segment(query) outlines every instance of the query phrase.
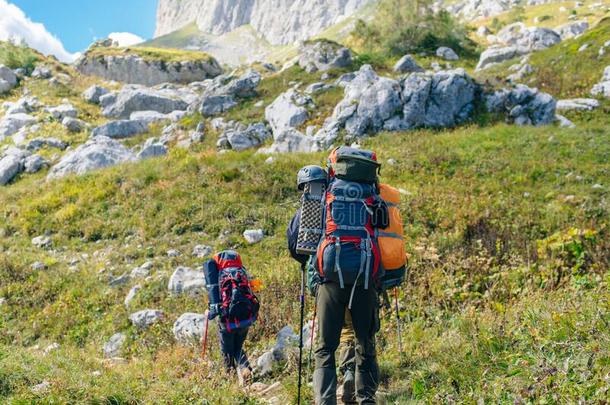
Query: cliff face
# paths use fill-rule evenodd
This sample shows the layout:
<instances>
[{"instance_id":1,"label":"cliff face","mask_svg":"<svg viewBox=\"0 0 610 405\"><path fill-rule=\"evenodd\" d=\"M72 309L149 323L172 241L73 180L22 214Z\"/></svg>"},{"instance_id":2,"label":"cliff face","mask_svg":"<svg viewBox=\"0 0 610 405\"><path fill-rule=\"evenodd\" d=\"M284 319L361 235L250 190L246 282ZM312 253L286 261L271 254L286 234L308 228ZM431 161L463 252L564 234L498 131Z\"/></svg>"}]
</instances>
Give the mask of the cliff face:
<instances>
[{"instance_id":1,"label":"cliff face","mask_svg":"<svg viewBox=\"0 0 610 405\"><path fill-rule=\"evenodd\" d=\"M194 21L202 32L217 35L224 34L244 25L250 25L273 45L284 45L307 39L355 12L363 6L376 0L159 0L157 15L157 22L156 37L164 35L179 29Z\"/></svg>"}]
</instances>

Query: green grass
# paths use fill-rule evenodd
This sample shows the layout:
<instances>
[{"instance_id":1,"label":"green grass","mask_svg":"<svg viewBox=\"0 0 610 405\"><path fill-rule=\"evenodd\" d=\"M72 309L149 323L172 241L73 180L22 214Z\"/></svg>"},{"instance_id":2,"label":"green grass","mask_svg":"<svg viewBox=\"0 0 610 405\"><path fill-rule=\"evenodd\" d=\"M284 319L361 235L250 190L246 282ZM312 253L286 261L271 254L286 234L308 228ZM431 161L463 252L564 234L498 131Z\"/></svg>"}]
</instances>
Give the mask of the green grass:
<instances>
[{"instance_id":1,"label":"green grass","mask_svg":"<svg viewBox=\"0 0 610 405\"><path fill-rule=\"evenodd\" d=\"M127 54L133 54L141 57L146 60L168 62L166 63L188 61L209 61L214 58L204 52L165 48L161 48L138 46L133 47L96 47L90 50L85 54L89 57L120 56Z\"/></svg>"},{"instance_id":2,"label":"green grass","mask_svg":"<svg viewBox=\"0 0 610 405\"><path fill-rule=\"evenodd\" d=\"M23 68L29 72L33 71L35 64L44 58L39 53L25 46L16 45L10 42L0 41L0 63L12 69Z\"/></svg>"},{"instance_id":3,"label":"green grass","mask_svg":"<svg viewBox=\"0 0 610 405\"><path fill-rule=\"evenodd\" d=\"M548 402L601 401L607 396L609 308L608 165L610 139L608 115L599 113L574 131L550 127L527 129L504 125L380 135L363 143L378 152L382 163L392 157L398 164L383 166L382 180L405 190L402 202L411 267L408 281L400 290L405 354L399 356L393 317L386 313L378 340L383 379L381 389L389 401L458 402ZM178 265L197 266L200 261L189 256L194 244L206 243L217 249L238 248L252 272L264 281L262 321L254 327L246 347L251 354L269 348L273 334L287 323L298 323L298 271L285 249L284 229L300 198L294 186L294 175L302 165L324 162L325 154L278 156L274 164L264 164L265 157L252 152L217 154L209 147L195 153L173 148L168 156L47 183L41 176L29 176L0 191L0 252L0 296L8 300L0 309L0 398L7 402L44 400L28 388L47 379L53 386L45 401L102 403L183 402L206 399L211 403L223 403L229 394L239 397L232 403L254 403L256 398L242 392L213 370L220 363L216 349L208 362L195 362L199 349L177 348L171 335L171 324L183 311L203 312L202 298L172 297L167 293L167 279ZM161 308L167 315L163 322L145 332L132 329L122 302L130 286L109 288L108 277L123 274L148 259L154 262L153 276L133 303L132 309ZM118 330L129 335L124 354L129 364L111 366L101 361L101 345ZM296 391L293 357L263 382L280 380L283 400L291 403ZM262 228L268 236L260 245L248 246L240 234L250 228ZM30 244L31 237L48 232L54 240L54 251L41 251ZM59 342L62 348L45 357L39 352L52 342ZM48 263L48 270L36 273L29 265L38 260ZM180 250L184 255L169 259L165 253L170 247ZM75 256L81 261L72 268L68 264Z\"/></svg>"},{"instance_id":4,"label":"green grass","mask_svg":"<svg viewBox=\"0 0 610 405\"><path fill-rule=\"evenodd\" d=\"M532 53L529 62L534 69L534 73L525 78L522 82L533 87L536 87L559 98L588 97L591 89L601 78L604 68L610 64L610 53L606 52L603 56L599 56L598 52L600 48L610 37L610 18L606 18L597 25L591 28L578 38L564 41L552 47L542 51ZM492 67L477 74L478 78L495 82L500 82L509 74L507 68L519 60L515 59L496 66ZM589 44L588 48L581 52L577 50L585 44Z\"/></svg>"}]
</instances>

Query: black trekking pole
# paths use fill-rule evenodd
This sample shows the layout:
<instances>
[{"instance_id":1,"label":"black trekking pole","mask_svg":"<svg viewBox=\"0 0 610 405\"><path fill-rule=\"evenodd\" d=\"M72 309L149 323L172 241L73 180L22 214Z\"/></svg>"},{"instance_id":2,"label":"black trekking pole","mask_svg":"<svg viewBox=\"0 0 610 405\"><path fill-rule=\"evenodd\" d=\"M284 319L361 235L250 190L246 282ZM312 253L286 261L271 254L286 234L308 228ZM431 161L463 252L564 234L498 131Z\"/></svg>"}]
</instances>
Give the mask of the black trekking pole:
<instances>
[{"instance_id":1,"label":"black trekking pole","mask_svg":"<svg viewBox=\"0 0 610 405\"><path fill-rule=\"evenodd\" d=\"M298 379L298 395L297 404L300 405L301 401L302 372L302 357L304 344L303 343L304 312L305 308L305 272L306 268L305 263L301 263L301 269L302 275L301 280L300 303L300 313L299 354Z\"/></svg>"},{"instance_id":2,"label":"black trekking pole","mask_svg":"<svg viewBox=\"0 0 610 405\"><path fill-rule=\"evenodd\" d=\"M395 307L396 315L397 327L398 339L399 351L402 355L403 353L402 342L401 321L399 312L398 297L398 288L394 288Z\"/></svg>"}]
</instances>

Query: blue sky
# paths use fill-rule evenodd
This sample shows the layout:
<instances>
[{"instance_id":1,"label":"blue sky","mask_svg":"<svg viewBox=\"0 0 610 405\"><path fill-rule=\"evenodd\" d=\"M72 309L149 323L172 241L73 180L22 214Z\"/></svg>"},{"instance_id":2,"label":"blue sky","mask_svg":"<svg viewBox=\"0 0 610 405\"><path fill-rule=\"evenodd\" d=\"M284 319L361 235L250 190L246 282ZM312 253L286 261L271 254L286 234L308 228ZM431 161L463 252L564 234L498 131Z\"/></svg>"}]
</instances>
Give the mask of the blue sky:
<instances>
[{"instance_id":1,"label":"blue sky","mask_svg":"<svg viewBox=\"0 0 610 405\"><path fill-rule=\"evenodd\" d=\"M94 38L103 38L113 32L130 32L148 40L153 36L155 25L157 0L7 0L22 10L28 18L35 22L44 24L47 30L62 42L66 50L72 53L82 51L87 48Z\"/></svg>"}]
</instances>

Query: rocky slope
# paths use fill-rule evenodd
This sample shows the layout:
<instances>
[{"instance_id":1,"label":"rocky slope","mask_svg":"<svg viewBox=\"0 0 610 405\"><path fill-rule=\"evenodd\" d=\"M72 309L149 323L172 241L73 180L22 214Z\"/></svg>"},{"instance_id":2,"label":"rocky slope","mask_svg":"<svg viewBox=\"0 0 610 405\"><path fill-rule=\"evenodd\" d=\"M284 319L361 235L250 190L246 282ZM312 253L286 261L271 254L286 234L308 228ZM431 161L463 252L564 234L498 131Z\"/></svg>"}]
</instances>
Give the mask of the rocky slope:
<instances>
[{"instance_id":1,"label":"rocky slope","mask_svg":"<svg viewBox=\"0 0 610 405\"><path fill-rule=\"evenodd\" d=\"M180 29L194 21L202 32L218 35L224 34L244 25L250 25L273 45L283 45L310 38L329 26L338 22L343 18L352 14L365 5L375 0L290 0L286 1L266 0L160 0L157 13L157 27L155 36L161 36Z\"/></svg>"}]
</instances>

